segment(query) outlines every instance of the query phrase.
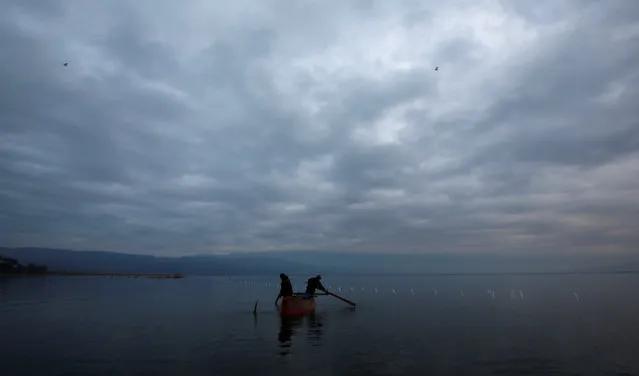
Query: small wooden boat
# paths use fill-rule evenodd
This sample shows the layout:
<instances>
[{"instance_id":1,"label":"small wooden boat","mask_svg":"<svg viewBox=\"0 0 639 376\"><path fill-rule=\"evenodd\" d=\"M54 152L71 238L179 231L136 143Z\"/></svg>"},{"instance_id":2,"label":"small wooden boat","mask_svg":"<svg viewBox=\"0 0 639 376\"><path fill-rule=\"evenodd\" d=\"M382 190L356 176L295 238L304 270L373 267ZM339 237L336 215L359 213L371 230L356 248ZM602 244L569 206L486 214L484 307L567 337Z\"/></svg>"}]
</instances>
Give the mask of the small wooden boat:
<instances>
[{"instance_id":1,"label":"small wooden boat","mask_svg":"<svg viewBox=\"0 0 639 376\"><path fill-rule=\"evenodd\" d=\"M279 308L280 315L289 317L292 316L301 316L309 314L315 311L316 304L315 297L309 298L311 299L306 298L302 295L295 295L288 297L284 297L281 304Z\"/></svg>"}]
</instances>

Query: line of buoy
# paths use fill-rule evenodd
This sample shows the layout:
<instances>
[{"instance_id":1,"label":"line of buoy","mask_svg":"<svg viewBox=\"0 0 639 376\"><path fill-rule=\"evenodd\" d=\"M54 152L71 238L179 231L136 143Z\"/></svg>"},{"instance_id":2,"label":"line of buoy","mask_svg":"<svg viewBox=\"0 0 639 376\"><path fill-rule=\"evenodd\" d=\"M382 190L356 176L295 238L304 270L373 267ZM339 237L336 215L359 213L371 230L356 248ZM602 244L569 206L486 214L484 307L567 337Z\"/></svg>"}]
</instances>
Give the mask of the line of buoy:
<instances>
[{"instance_id":1,"label":"line of buoy","mask_svg":"<svg viewBox=\"0 0 639 376\"><path fill-rule=\"evenodd\" d=\"M245 287L261 286L269 288L279 288L279 285L274 283L257 280L243 280L242 282ZM525 298L523 290L511 289L509 295L510 299L513 300L519 298L523 301ZM358 288L354 286L349 286L350 293L360 291L365 294L367 291L366 287L362 286ZM496 298L496 290L492 289L487 289L486 292L494 301ZM576 291L572 291L572 295L576 301L580 301L581 297ZM432 291L434 297L438 297L439 295L438 289L433 286ZM408 291L413 296L418 296L414 288L409 288ZM465 297L465 290L460 287L459 292L461 297ZM380 292L379 288L376 286L370 290L377 294ZM391 288L391 293L396 296L398 293L395 288ZM240 281L228 278L228 282L240 282ZM338 286L337 291L342 293L342 287ZM258 302L256 301L254 310L257 310ZM293 285L294 291L297 291L297 285ZM329 285L327 289L331 290L333 286Z\"/></svg>"}]
</instances>

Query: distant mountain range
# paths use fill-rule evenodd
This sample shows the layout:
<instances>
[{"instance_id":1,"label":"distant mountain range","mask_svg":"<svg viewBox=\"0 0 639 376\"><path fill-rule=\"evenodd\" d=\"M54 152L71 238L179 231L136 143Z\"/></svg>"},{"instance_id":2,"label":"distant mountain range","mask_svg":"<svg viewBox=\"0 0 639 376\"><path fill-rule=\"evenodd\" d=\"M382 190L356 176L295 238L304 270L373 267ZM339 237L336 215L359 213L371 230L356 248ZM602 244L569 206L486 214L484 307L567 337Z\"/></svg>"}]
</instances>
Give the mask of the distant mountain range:
<instances>
[{"instance_id":1,"label":"distant mountain range","mask_svg":"<svg viewBox=\"0 0 639 376\"><path fill-rule=\"evenodd\" d=\"M62 272L107 273L178 273L186 275L278 275L282 272L292 275L339 274L363 275L368 274L462 274L489 273L594 273L639 272L639 255L627 255L591 254L587 255L545 254L502 254L496 255L474 254L381 254L295 251L238 253L226 255L208 255L173 257L161 257L98 251L76 251L72 250L28 247L22 248L0 248L0 255L18 260L22 263L46 265L50 270Z\"/></svg>"},{"instance_id":2,"label":"distant mountain range","mask_svg":"<svg viewBox=\"0 0 639 376\"><path fill-rule=\"evenodd\" d=\"M23 264L34 263L45 265L52 271L63 272L104 273L140 273L159 274L178 273L188 275L243 275L276 274L289 271L311 272L308 266L298 263L268 258L256 257L249 259L243 259L226 256L159 257L99 251L78 251L63 249L35 248L6 248L0 247L0 255L18 260Z\"/></svg>"}]
</instances>

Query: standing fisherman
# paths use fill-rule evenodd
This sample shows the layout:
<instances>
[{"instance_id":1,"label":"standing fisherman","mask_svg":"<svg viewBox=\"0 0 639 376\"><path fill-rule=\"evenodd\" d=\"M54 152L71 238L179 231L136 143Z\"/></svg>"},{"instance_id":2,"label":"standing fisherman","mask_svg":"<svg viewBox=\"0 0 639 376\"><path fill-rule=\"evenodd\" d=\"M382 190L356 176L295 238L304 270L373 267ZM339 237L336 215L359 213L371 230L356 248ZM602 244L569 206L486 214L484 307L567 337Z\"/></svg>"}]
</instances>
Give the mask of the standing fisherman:
<instances>
[{"instance_id":1,"label":"standing fisherman","mask_svg":"<svg viewBox=\"0 0 639 376\"><path fill-rule=\"evenodd\" d=\"M288 297L293 295L293 288L291 282L289 278L286 274L282 273L280 274L281 284L280 291L276 299L275 304L276 305L281 296L283 299L284 297Z\"/></svg>"}]
</instances>

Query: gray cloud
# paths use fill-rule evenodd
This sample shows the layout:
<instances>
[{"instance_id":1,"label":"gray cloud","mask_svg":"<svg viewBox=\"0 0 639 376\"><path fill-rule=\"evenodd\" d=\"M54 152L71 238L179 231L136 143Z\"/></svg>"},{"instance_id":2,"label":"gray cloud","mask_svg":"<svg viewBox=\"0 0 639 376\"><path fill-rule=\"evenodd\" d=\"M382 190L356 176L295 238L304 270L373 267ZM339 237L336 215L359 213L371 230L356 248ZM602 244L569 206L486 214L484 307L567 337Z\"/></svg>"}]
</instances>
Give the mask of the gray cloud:
<instances>
[{"instance_id":1,"label":"gray cloud","mask_svg":"<svg viewBox=\"0 0 639 376\"><path fill-rule=\"evenodd\" d=\"M183 5L173 2L24 2L5 0L0 18L0 82L0 243L13 246L32 245L170 254L277 249L437 252L636 251L639 229L639 113L636 109L639 79L639 7L633 1L501 2L486 1L422 2L266 2L260 6L243 2L222 6L199 0Z\"/></svg>"}]
</instances>

